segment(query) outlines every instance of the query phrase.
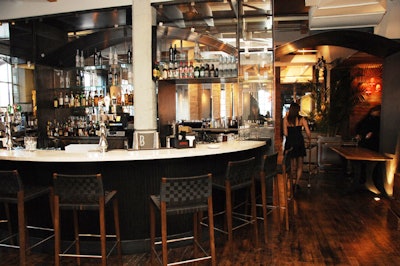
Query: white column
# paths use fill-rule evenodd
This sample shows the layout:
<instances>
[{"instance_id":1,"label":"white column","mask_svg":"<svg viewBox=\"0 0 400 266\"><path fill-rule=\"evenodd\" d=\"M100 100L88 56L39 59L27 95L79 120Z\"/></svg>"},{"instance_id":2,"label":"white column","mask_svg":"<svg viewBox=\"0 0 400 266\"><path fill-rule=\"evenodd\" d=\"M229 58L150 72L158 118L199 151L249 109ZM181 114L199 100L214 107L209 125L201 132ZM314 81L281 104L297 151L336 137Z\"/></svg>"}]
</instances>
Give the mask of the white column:
<instances>
[{"instance_id":1,"label":"white column","mask_svg":"<svg viewBox=\"0 0 400 266\"><path fill-rule=\"evenodd\" d=\"M156 119L157 115L155 84L152 79L152 26L153 18L152 14L153 10L150 0L132 0L132 41L133 75L134 97L134 108L135 112L134 119L134 127L135 131L157 131Z\"/></svg>"}]
</instances>

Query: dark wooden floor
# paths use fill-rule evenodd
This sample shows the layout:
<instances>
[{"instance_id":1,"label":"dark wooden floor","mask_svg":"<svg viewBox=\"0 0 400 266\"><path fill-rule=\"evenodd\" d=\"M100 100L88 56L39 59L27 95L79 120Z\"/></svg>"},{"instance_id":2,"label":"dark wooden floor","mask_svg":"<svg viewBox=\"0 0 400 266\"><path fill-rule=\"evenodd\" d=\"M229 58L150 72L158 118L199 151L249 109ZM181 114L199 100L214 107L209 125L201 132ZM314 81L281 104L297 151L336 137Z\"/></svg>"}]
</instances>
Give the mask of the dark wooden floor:
<instances>
[{"instance_id":1,"label":"dark wooden floor","mask_svg":"<svg viewBox=\"0 0 400 266\"><path fill-rule=\"evenodd\" d=\"M338 172L324 172L311 179L311 188L307 189L307 179L302 180L301 189L296 195L296 199L294 203L294 213L290 222L290 231L279 230L277 217L270 216L270 227L269 242L266 246L260 242L259 248L255 248L250 231L244 230L234 235L236 240L233 255L230 254L229 250L224 244L224 238L217 237L217 257L218 265L400 265L400 231L389 229L386 219L388 208L388 200L383 198L377 202L370 192L360 190L349 193L344 193L346 179ZM135 254L133 255L123 255L124 265L149 265L149 254ZM29 265L53 265L53 255L32 253L29 258ZM17 256L15 251L0 249L0 265L17 265ZM75 265L75 261L69 261L63 260L63 265ZM83 265L97 265L92 261L83 260ZM111 258L109 265L115 265L115 258ZM261 222L260 224L260 240L262 239ZM182 254L181 250L176 254Z\"/></svg>"}]
</instances>

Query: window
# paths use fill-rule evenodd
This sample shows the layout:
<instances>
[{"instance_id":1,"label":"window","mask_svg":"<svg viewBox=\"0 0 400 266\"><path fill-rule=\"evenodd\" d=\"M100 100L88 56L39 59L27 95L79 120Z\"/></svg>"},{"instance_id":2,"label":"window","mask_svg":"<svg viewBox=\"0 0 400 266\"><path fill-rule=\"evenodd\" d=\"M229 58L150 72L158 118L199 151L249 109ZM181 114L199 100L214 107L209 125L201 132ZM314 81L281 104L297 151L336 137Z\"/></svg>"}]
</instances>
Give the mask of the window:
<instances>
[{"instance_id":1,"label":"window","mask_svg":"<svg viewBox=\"0 0 400 266\"><path fill-rule=\"evenodd\" d=\"M1 55L0 60L0 107L5 107L13 104L12 83L12 69L11 64L8 63L10 59L10 58Z\"/></svg>"}]
</instances>

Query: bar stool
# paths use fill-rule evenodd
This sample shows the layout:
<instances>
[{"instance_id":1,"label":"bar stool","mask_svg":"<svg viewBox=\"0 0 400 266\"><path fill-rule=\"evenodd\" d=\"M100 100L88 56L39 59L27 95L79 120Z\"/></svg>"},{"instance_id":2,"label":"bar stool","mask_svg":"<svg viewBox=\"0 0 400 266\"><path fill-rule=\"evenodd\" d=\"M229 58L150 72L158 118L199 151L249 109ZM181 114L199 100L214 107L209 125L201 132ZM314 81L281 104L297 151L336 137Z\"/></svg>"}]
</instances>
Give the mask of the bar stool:
<instances>
[{"instance_id":1,"label":"bar stool","mask_svg":"<svg viewBox=\"0 0 400 266\"><path fill-rule=\"evenodd\" d=\"M188 263L194 263L206 260L210 260L212 265L216 265L215 247L214 240L214 227L212 215L213 211L212 194L212 178L211 174L186 177L177 177L169 178L163 177L161 180L160 195L150 195L150 225L151 251L152 265L154 265L155 256L162 265L176 265ZM167 217L173 215L180 215L193 213L193 235L186 237L168 237L167 230ZM193 257L178 262L168 263L168 243L193 240L193 247L194 253ZM209 225L209 245L210 253L208 254L199 242L200 228L200 222L203 211L208 211L208 215L211 217ZM156 220L156 211L160 212L161 220L161 241L155 242ZM156 245L162 245L161 259L159 253L156 249ZM203 254L198 254L198 248L200 248Z\"/></svg>"},{"instance_id":2,"label":"bar stool","mask_svg":"<svg viewBox=\"0 0 400 266\"><path fill-rule=\"evenodd\" d=\"M76 257L78 266L80 263L80 258L92 258L101 259L101 265L106 265L108 257L115 248L117 248L119 262L122 266L122 259L120 239L119 217L118 210L118 202L116 196L117 191L104 191L101 174L79 175L70 175L55 173L53 174L54 188L54 218L55 240L55 266L60 265L60 257ZM72 244L61 253L61 249L60 244L61 240L60 225L60 210L72 210L73 214L74 232L75 239ZM88 234L83 234L79 232L78 211L92 211L94 210L99 212L99 227L100 235ZM100 238L101 246L101 255L91 254L80 254L80 237L95 237ZM107 235L105 223L105 209L112 200L113 206L113 210L115 231L115 235ZM106 238L115 238L115 242L107 254ZM74 244L76 249L74 254L68 252Z\"/></svg>"},{"instance_id":3,"label":"bar stool","mask_svg":"<svg viewBox=\"0 0 400 266\"><path fill-rule=\"evenodd\" d=\"M214 213L214 218L221 215L225 215L225 219L224 226L222 227L215 226L215 230L228 236L228 242L231 247L233 243L233 231L248 225L253 225L255 245L258 245L258 235L256 211L255 184L254 178L255 168L255 156L247 159L235 161L229 161L226 168L225 175L217 177L213 179L213 188L225 192L225 209L220 212ZM250 189L251 200L251 215L248 214L246 206L248 202L247 198L243 201L235 202L235 193L245 189Z\"/></svg>"},{"instance_id":4,"label":"bar stool","mask_svg":"<svg viewBox=\"0 0 400 266\"><path fill-rule=\"evenodd\" d=\"M54 237L54 231L52 228L33 226L27 225L27 219L26 215L25 204L38 198L47 195L49 196L50 204L49 210L51 211L52 201L50 187L32 186L24 186L17 170L11 170L9 171L0 171L0 202L4 203L6 218L0 222L8 222L8 235L0 241L0 247L15 248L19 248L19 257L20 265L26 265L26 253L33 248L49 240ZM9 204L17 204L18 228L18 232L13 234L10 217ZM28 233L29 229L38 230L46 232L43 238L30 245L29 244L29 238ZM18 234L18 244L14 244L14 239Z\"/></svg>"},{"instance_id":5,"label":"bar stool","mask_svg":"<svg viewBox=\"0 0 400 266\"><path fill-rule=\"evenodd\" d=\"M284 196L283 198L284 202L283 202L285 213L284 217L285 219L285 227L288 232L289 228L289 203L293 203L294 197L293 180L291 170L291 160L290 155L291 149L284 151L283 158L281 164L278 164L278 174L280 174L283 178L284 183L283 190Z\"/></svg>"},{"instance_id":6,"label":"bar stool","mask_svg":"<svg viewBox=\"0 0 400 266\"><path fill-rule=\"evenodd\" d=\"M276 151L275 153L263 156L261 162L260 171L259 175L256 175L256 181L259 181L261 188L261 204L257 204L257 207L262 207L263 217L256 217L260 220L263 220L264 234L264 241L267 245L268 240L268 236L267 215L273 211L277 210L280 218L280 211L281 205L279 193L278 167L278 154ZM267 200L267 182L272 180L272 204L268 205ZM274 204L274 198L276 198L276 204Z\"/></svg>"}]
</instances>

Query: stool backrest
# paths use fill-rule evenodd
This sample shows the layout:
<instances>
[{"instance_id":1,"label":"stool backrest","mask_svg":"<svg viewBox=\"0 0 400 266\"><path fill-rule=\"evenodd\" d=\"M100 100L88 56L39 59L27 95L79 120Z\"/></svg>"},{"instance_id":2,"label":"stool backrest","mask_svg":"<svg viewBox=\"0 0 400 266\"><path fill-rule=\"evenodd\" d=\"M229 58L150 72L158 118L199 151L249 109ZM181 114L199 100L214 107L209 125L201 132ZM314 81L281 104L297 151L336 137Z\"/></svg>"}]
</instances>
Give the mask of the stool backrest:
<instances>
[{"instance_id":1,"label":"stool backrest","mask_svg":"<svg viewBox=\"0 0 400 266\"><path fill-rule=\"evenodd\" d=\"M254 173L255 169L255 157L252 157L247 159L235 161L229 161L227 167L225 177L226 180L229 180L231 186L242 185L247 185L251 183L251 179Z\"/></svg>"},{"instance_id":2,"label":"stool backrest","mask_svg":"<svg viewBox=\"0 0 400 266\"><path fill-rule=\"evenodd\" d=\"M15 196L18 192L23 190L23 185L21 179L17 170L3 170L1 171L0 172L0 196Z\"/></svg>"},{"instance_id":3,"label":"stool backrest","mask_svg":"<svg viewBox=\"0 0 400 266\"><path fill-rule=\"evenodd\" d=\"M99 197L104 196L104 192L103 187L102 178L101 174L79 175L72 175L53 173L54 191L54 195L59 197L60 204L67 203L94 204L99 202Z\"/></svg>"},{"instance_id":4,"label":"stool backrest","mask_svg":"<svg viewBox=\"0 0 400 266\"><path fill-rule=\"evenodd\" d=\"M266 154L264 155L261 163L261 170L264 171L265 175L268 176L274 176L277 174L278 168L278 152L274 152L276 153L268 154L269 155Z\"/></svg>"},{"instance_id":5,"label":"stool backrest","mask_svg":"<svg viewBox=\"0 0 400 266\"><path fill-rule=\"evenodd\" d=\"M177 208L182 208L181 213L185 213L185 207L195 207L196 204L202 207L206 207L208 203L208 199L212 194L212 174L206 174L204 175L193 176L187 177L169 177L171 178L164 177L161 179L160 196L160 201L166 203L167 208L175 208L175 212Z\"/></svg>"}]
</instances>

